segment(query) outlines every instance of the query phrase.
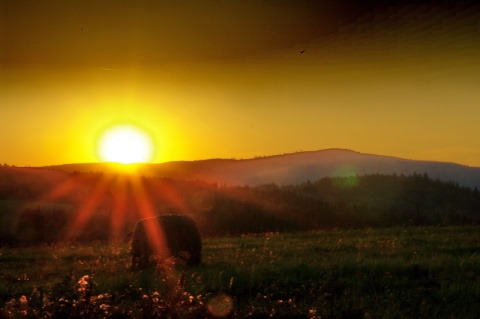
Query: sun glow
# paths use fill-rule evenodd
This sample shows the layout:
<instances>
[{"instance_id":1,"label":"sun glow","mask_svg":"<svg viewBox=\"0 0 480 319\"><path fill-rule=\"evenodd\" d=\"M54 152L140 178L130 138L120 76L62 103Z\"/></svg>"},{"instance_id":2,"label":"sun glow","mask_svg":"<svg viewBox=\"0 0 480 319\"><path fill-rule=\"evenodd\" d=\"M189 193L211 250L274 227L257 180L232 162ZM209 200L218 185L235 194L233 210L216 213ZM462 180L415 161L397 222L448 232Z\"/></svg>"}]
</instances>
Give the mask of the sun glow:
<instances>
[{"instance_id":1,"label":"sun glow","mask_svg":"<svg viewBox=\"0 0 480 319\"><path fill-rule=\"evenodd\" d=\"M110 162L115 162L125 164L148 162L153 160L154 150L153 142L150 136L145 131L135 126L126 124L112 127L103 132L98 141L98 155L100 160Z\"/></svg>"}]
</instances>

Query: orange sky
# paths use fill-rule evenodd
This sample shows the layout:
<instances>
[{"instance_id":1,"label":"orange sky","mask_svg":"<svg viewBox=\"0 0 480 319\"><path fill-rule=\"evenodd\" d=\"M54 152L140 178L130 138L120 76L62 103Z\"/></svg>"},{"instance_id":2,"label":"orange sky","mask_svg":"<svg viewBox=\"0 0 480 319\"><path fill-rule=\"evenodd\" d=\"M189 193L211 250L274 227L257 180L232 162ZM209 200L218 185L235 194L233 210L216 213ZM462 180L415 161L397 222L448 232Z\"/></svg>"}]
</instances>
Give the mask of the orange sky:
<instances>
[{"instance_id":1,"label":"orange sky","mask_svg":"<svg viewBox=\"0 0 480 319\"><path fill-rule=\"evenodd\" d=\"M213 158L240 158L337 147L363 152L417 159L449 161L480 167L480 6L473 1L446 1L434 6L426 1L399 1L401 5L388 1L323 0L208 1L67 1L1 0L0 36L0 163L33 166L97 161L95 146L101 131L117 123L133 123L147 130L156 142L156 162Z\"/></svg>"}]
</instances>

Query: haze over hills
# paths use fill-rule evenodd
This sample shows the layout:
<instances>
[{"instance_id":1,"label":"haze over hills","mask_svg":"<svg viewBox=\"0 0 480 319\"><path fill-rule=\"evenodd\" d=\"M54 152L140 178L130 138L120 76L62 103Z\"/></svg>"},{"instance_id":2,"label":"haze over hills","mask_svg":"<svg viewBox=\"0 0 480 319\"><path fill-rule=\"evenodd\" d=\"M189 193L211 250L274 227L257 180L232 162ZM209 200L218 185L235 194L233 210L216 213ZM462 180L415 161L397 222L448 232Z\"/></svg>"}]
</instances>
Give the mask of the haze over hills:
<instances>
[{"instance_id":1,"label":"haze over hills","mask_svg":"<svg viewBox=\"0 0 480 319\"><path fill-rule=\"evenodd\" d=\"M213 159L194 161L178 161L156 164L146 164L136 165L135 171L142 175L152 177L163 177L214 182L229 185L258 185L272 183L280 185L297 184L317 180L324 177L382 174L386 175L399 174L397 175L428 174L429 178L445 181L451 181L463 186L480 188L480 167L471 167L453 163L411 160L396 157L367 154L345 149L329 149L325 150L300 152L288 154L237 160L233 159ZM55 166L49 166L48 168L66 171L91 172L111 172L116 167L105 163L94 163L90 164L70 164Z\"/></svg>"},{"instance_id":2,"label":"haze over hills","mask_svg":"<svg viewBox=\"0 0 480 319\"><path fill-rule=\"evenodd\" d=\"M241 160L225 159L213 159L198 161L182 161L159 164L147 164L128 166L129 170L109 163L73 164L44 167L30 167L0 166L0 243L35 242L62 240L61 236L68 234L68 238L75 240L94 240L124 237L140 218L157 214L190 214L195 217L203 234L210 236L265 232L358 227L386 227L402 225L421 225L480 224L480 168L448 163L408 160L394 157L373 155L338 149L330 149ZM358 175L358 178L328 178L337 176L346 177ZM62 231L52 232L52 226Z\"/></svg>"}]
</instances>

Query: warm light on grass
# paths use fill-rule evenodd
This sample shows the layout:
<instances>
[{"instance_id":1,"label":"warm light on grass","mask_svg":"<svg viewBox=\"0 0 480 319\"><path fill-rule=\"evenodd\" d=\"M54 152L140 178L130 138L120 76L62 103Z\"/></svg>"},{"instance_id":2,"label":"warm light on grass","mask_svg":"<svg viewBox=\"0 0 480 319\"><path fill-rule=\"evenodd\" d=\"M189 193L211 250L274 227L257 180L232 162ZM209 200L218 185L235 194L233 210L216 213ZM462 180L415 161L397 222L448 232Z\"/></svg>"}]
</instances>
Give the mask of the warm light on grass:
<instances>
[{"instance_id":1,"label":"warm light on grass","mask_svg":"<svg viewBox=\"0 0 480 319\"><path fill-rule=\"evenodd\" d=\"M126 124L112 127L102 133L98 142L98 155L101 161L114 162L125 164L148 162L153 159L154 151L153 141L149 135L144 131L136 126Z\"/></svg>"},{"instance_id":2,"label":"warm light on grass","mask_svg":"<svg viewBox=\"0 0 480 319\"><path fill-rule=\"evenodd\" d=\"M196 318L322 318L460 318L477 319L479 314L478 297L480 290L478 275L480 231L477 226L403 227L287 233L269 233L253 235L208 238L204 240L204 264L200 267L174 266L171 260L136 273L128 267L131 257L126 242L70 244L15 247L0 246L0 314L9 314L1 318Z\"/></svg>"}]
</instances>

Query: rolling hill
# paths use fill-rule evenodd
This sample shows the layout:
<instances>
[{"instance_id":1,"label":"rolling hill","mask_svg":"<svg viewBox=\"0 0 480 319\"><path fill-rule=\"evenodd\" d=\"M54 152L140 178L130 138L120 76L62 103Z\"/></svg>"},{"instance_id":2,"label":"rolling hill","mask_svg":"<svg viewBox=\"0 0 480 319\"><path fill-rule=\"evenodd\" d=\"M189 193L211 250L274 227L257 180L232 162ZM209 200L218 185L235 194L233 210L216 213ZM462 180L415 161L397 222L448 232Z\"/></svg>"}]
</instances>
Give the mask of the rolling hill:
<instances>
[{"instance_id":1,"label":"rolling hill","mask_svg":"<svg viewBox=\"0 0 480 319\"><path fill-rule=\"evenodd\" d=\"M72 164L44 167L22 167L0 166L0 243L23 243L61 240L61 236L76 240L118 239L128 233L139 219L152 214L190 214L194 216L204 236L281 231L359 227L385 227L403 225L421 225L480 224L480 168L470 167L449 163L410 160L392 157L358 153L350 150L330 149L321 151L303 152L243 160L215 159L196 161L183 161L129 166L131 175L118 174L119 164L113 165L108 163ZM333 177L349 177L355 175L359 178L328 178Z\"/></svg>"},{"instance_id":2,"label":"rolling hill","mask_svg":"<svg viewBox=\"0 0 480 319\"><path fill-rule=\"evenodd\" d=\"M396 174L400 175L427 174L430 178L453 182L471 188L480 188L480 167L471 167L453 163L429 161L410 160L396 157L367 154L345 149L326 149L328 150L311 151L247 159L213 159L194 161L178 161L155 164L136 165L136 171L144 176L153 177L164 177L191 180L199 180L229 185L248 185L252 186L273 183L280 185L298 184L309 180L313 181L325 177L379 174L391 175ZM105 163L94 163L92 164L70 164L47 167L53 169L67 171L92 172L110 172L116 168Z\"/></svg>"}]
</instances>

